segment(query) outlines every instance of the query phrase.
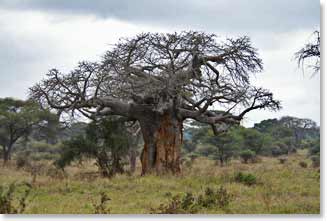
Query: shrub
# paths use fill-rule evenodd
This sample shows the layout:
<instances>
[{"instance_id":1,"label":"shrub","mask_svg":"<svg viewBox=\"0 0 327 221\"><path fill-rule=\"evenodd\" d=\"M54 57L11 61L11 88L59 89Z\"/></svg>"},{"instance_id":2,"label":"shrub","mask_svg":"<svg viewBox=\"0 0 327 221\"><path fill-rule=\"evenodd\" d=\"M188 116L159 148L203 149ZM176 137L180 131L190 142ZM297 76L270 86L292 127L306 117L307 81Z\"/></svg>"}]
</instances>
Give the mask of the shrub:
<instances>
[{"instance_id":1,"label":"shrub","mask_svg":"<svg viewBox=\"0 0 327 221\"><path fill-rule=\"evenodd\" d=\"M101 176L110 178L116 174L124 172L124 164L121 160L129 154L128 141L128 132L124 123L116 118L105 118L100 121L94 121L87 125L85 135L73 137L69 140L63 142L60 151L60 157L55 162L55 164L58 168L63 169L74 161L86 159L95 159L96 161L95 165L97 166Z\"/></svg>"},{"instance_id":2,"label":"shrub","mask_svg":"<svg viewBox=\"0 0 327 221\"><path fill-rule=\"evenodd\" d=\"M301 166L303 168L307 168L307 163L303 161L301 161L300 163L299 161L299 166Z\"/></svg>"},{"instance_id":3,"label":"shrub","mask_svg":"<svg viewBox=\"0 0 327 221\"><path fill-rule=\"evenodd\" d=\"M273 157L277 157L282 155L287 154L289 153L289 149L287 145L282 142L276 142L274 147L272 147L271 152L271 153Z\"/></svg>"},{"instance_id":4,"label":"shrub","mask_svg":"<svg viewBox=\"0 0 327 221\"><path fill-rule=\"evenodd\" d=\"M315 155L311 157L312 165L312 166L316 168L316 167L320 167L320 156L319 155Z\"/></svg>"},{"instance_id":5,"label":"shrub","mask_svg":"<svg viewBox=\"0 0 327 221\"><path fill-rule=\"evenodd\" d=\"M279 158L279 160L280 164L284 164L287 160L287 158Z\"/></svg>"},{"instance_id":6,"label":"shrub","mask_svg":"<svg viewBox=\"0 0 327 221\"><path fill-rule=\"evenodd\" d=\"M26 207L27 197L29 196L31 188L31 185L27 183L15 184L17 183L11 183L8 187L4 186L0 186L0 214L15 214L22 213L24 212ZM23 192L20 198L14 195L18 192L19 192L18 187L23 188Z\"/></svg>"},{"instance_id":7,"label":"shrub","mask_svg":"<svg viewBox=\"0 0 327 221\"><path fill-rule=\"evenodd\" d=\"M271 149L271 153L273 157L277 157L283 154L282 150L279 148L277 147L275 147Z\"/></svg>"},{"instance_id":8,"label":"shrub","mask_svg":"<svg viewBox=\"0 0 327 221\"><path fill-rule=\"evenodd\" d=\"M257 183L257 180L255 175L248 173L250 174L241 173L243 172L239 172L235 175L234 180L237 182L242 183L249 186L253 185Z\"/></svg>"},{"instance_id":9,"label":"shrub","mask_svg":"<svg viewBox=\"0 0 327 221\"><path fill-rule=\"evenodd\" d=\"M95 214L110 214L110 210L111 209L107 208L106 204L111 200L105 192L101 192L100 195L100 202L98 203L93 203L94 211Z\"/></svg>"},{"instance_id":10,"label":"shrub","mask_svg":"<svg viewBox=\"0 0 327 221\"><path fill-rule=\"evenodd\" d=\"M195 213L197 212L196 208L194 206L194 198L192 194L190 193L185 193L187 194L183 197L182 197L178 195L173 196L167 204L162 204L157 208L151 208L151 213L154 214L178 214Z\"/></svg>"},{"instance_id":11,"label":"shrub","mask_svg":"<svg viewBox=\"0 0 327 221\"><path fill-rule=\"evenodd\" d=\"M215 191L210 188L206 188L206 189L203 195L200 195L198 198L198 204L202 206L203 207L208 208L212 207L217 206L220 208L225 208L228 206L232 199L232 194L228 193L226 189L222 186L221 186Z\"/></svg>"},{"instance_id":12,"label":"shrub","mask_svg":"<svg viewBox=\"0 0 327 221\"><path fill-rule=\"evenodd\" d=\"M190 158L191 163L195 163L194 162L199 156L200 155L196 153L192 153L188 155L189 160Z\"/></svg>"},{"instance_id":13,"label":"shrub","mask_svg":"<svg viewBox=\"0 0 327 221\"><path fill-rule=\"evenodd\" d=\"M320 153L320 139L316 139L311 141L310 140L308 147L309 145L309 154L312 155L319 155Z\"/></svg>"},{"instance_id":14,"label":"shrub","mask_svg":"<svg viewBox=\"0 0 327 221\"><path fill-rule=\"evenodd\" d=\"M255 157L256 156L254 151L252 151L248 149L246 150L244 150L240 152L240 156L242 160L244 163L248 163L250 161L248 160L253 160Z\"/></svg>"},{"instance_id":15,"label":"shrub","mask_svg":"<svg viewBox=\"0 0 327 221\"><path fill-rule=\"evenodd\" d=\"M203 194L199 194L196 198L192 193L187 193L182 196L178 195L173 196L170 201L166 205L162 204L156 209L151 209L152 213L161 214L182 214L197 213L200 209L204 209L208 208L217 207L224 209L229 205L233 197L233 195L227 192L225 188L221 186L216 191L211 188L206 188Z\"/></svg>"},{"instance_id":16,"label":"shrub","mask_svg":"<svg viewBox=\"0 0 327 221\"><path fill-rule=\"evenodd\" d=\"M297 149L294 147L290 147L288 151L288 153L297 153Z\"/></svg>"},{"instance_id":17,"label":"shrub","mask_svg":"<svg viewBox=\"0 0 327 221\"><path fill-rule=\"evenodd\" d=\"M27 156L19 155L16 158L16 165L17 169L19 169L30 166L30 164L29 160Z\"/></svg>"}]
</instances>

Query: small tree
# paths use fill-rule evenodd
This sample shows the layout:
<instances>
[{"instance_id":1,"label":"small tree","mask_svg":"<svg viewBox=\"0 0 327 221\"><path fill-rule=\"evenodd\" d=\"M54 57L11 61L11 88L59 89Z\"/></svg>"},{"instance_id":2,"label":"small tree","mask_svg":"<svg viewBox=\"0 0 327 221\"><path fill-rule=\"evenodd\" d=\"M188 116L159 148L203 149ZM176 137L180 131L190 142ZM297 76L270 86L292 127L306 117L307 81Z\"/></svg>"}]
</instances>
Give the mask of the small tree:
<instances>
[{"instance_id":1,"label":"small tree","mask_svg":"<svg viewBox=\"0 0 327 221\"><path fill-rule=\"evenodd\" d=\"M106 177L110 177L117 173L123 173L123 166L121 163L122 158L128 154L128 141L127 132L123 122L119 119L113 119L107 118L99 122L92 122L87 126L85 135L81 135L64 142L60 159L56 161L56 165L62 168L68 165L73 161L84 157L96 159L96 163L102 176Z\"/></svg>"},{"instance_id":2,"label":"small tree","mask_svg":"<svg viewBox=\"0 0 327 221\"><path fill-rule=\"evenodd\" d=\"M270 135L261 133L255 129L249 128L240 128L239 132L242 137L243 137L243 141L242 145L243 149L249 149L253 151L256 155L262 153L265 147L270 145L272 141L272 139Z\"/></svg>"},{"instance_id":3,"label":"small tree","mask_svg":"<svg viewBox=\"0 0 327 221\"><path fill-rule=\"evenodd\" d=\"M214 149L211 155L213 159L220 163L221 167L222 166L227 163L226 162L232 158L232 157L237 155L238 149L242 141L242 137L239 136L235 131L236 130L231 130L229 131L221 134L217 136L213 136L209 137L208 142L210 144L214 146Z\"/></svg>"},{"instance_id":4,"label":"small tree","mask_svg":"<svg viewBox=\"0 0 327 221\"><path fill-rule=\"evenodd\" d=\"M21 138L26 137L31 133L33 129L43 126L45 127L50 119L57 117L52 114L47 110L41 109L38 104L29 100L27 101L17 100L10 98L0 99L0 144L3 148L3 156L4 164L11 159L11 155L14 144Z\"/></svg>"},{"instance_id":5,"label":"small tree","mask_svg":"<svg viewBox=\"0 0 327 221\"><path fill-rule=\"evenodd\" d=\"M256 156L254 151L252 151L248 149L246 150L244 150L240 152L240 156L244 163L248 163L250 160L254 160L255 156Z\"/></svg>"}]
</instances>

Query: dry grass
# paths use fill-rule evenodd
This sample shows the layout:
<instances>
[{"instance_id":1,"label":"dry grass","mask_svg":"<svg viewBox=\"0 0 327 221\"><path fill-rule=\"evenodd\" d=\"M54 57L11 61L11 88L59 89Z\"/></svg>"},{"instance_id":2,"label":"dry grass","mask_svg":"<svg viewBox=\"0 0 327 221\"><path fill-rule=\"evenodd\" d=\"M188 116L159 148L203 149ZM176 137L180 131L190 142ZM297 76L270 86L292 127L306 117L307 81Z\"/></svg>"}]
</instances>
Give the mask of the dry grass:
<instances>
[{"instance_id":1,"label":"dry grass","mask_svg":"<svg viewBox=\"0 0 327 221\"><path fill-rule=\"evenodd\" d=\"M287 214L291 213L304 214L320 214L320 187L319 170L312 167L310 162L306 157L306 153L303 151L289 156L287 162L280 164L278 158L262 158L262 162L254 164L243 164L236 160L232 161L227 167L216 167L213 162L204 158L200 158L195 161L191 168L183 168L182 174L178 176L167 175L158 177L151 175L141 177L139 165L138 170L133 176L119 175L111 179L104 179L97 176L95 168L90 161L85 165L78 165L68 168L66 178L60 177L51 177L43 175L37 177L30 199L25 212L35 214L59 214L94 213L94 202L98 202L103 192L111 199L108 204L111 213L120 214L129 214L150 213L152 208L157 208L160 204L168 202L172 195L190 192L196 194L208 187L224 186L234 197L227 210L223 210L219 208L202 209L199 213L214 213L221 214L226 212L236 214ZM18 171L13 165L0 169L0 183L5 185L15 181L31 181L32 177L28 172ZM257 185L249 186L232 181L236 172L244 172L254 174L257 178ZM299 167L300 160L308 163L308 168Z\"/></svg>"}]
</instances>

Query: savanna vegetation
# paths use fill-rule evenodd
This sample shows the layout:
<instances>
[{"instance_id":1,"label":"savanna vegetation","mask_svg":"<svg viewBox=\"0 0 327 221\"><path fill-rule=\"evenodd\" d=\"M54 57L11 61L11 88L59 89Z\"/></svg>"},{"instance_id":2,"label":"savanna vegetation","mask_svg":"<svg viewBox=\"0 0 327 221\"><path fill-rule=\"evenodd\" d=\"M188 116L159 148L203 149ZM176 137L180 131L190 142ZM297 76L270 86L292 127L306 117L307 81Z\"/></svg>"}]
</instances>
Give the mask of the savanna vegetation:
<instances>
[{"instance_id":1,"label":"savanna vegetation","mask_svg":"<svg viewBox=\"0 0 327 221\"><path fill-rule=\"evenodd\" d=\"M248 112L264 109L278 111L282 106L268 90L251 85L250 75L262 71L263 63L248 37L218 41L217 36L196 32L184 32L171 34L142 34L130 39L123 39L98 62L82 62L68 74L55 69L50 70L45 79L30 88L29 100L24 101L11 98L0 99L0 152L2 166L0 172L0 213L125 213L157 213L164 214L187 213L227 213L231 214L256 213L298 213L315 214L320 213L320 128L314 121L290 116L264 120L250 128L243 127L241 122ZM307 58L303 51L296 53L300 62Z\"/></svg>"}]
</instances>

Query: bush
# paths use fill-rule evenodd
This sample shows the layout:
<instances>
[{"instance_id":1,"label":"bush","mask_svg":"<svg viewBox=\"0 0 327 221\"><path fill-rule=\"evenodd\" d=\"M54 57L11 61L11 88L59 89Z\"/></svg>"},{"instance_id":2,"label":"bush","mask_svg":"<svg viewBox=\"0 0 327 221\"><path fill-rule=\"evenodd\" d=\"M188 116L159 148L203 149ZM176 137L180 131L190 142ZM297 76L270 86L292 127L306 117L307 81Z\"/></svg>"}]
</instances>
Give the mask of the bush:
<instances>
[{"instance_id":1,"label":"bush","mask_svg":"<svg viewBox=\"0 0 327 221\"><path fill-rule=\"evenodd\" d=\"M284 164L287 160L287 158L279 158L279 160L280 164Z\"/></svg>"},{"instance_id":2,"label":"bush","mask_svg":"<svg viewBox=\"0 0 327 221\"><path fill-rule=\"evenodd\" d=\"M198 158L199 158L200 155L196 153L192 153L188 155L189 159L193 162Z\"/></svg>"},{"instance_id":3,"label":"bush","mask_svg":"<svg viewBox=\"0 0 327 221\"><path fill-rule=\"evenodd\" d=\"M309 154L312 155L319 155L320 153L320 139L316 139L314 140L309 142Z\"/></svg>"},{"instance_id":4,"label":"bush","mask_svg":"<svg viewBox=\"0 0 327 221\"><path fill-rule=\"evenodd\" d=\"M262 163L262 158L261 158L256 155L256 156L249 161L252 163Z\"/></svg>"},{"instance_id":5,"label":"bush","mask_svg":"<svg viewBox=\"0 0 327 221\"><path fill-rule=\"evenodd\" d=\"M94 211L95 214L110 214L110 210L111 209L107 208L106 204L111 200L105 192L101 192L100 195L100 202L98 203L93 203Z\"/></svg>"},{"instance_id":6,"label":"bush","mask_svg":"<svg viewBox=\"0 0 327 221\"><path fill-rule=\"evenodd\" d=\"M234 180L237 182L242 183L249 186L253 185L257 183L257 180L255 175L248 173L250 174L241 173L243 172L239 172L235 175Z\"/></svg>"},{"instance_id":7,"label":"bush","mask_svg":"<svg viewBox=\"0 0 327 221\"><path fill-rule=\"evenodd\" d=\"M301 161L300 163L299 161L299 166L301 166L303 168L307 168L307 163L303 161Z\"/></svg>"},{"instance_id":8,"label":"bush","mask_svg":"<svg viewBox=\"0 0 327 221\"><path fill-rule=\"evenodd\" d=\"M11 183L8 187L4 186L0 186L0 214L14 214L23 213L25 210L27 201L27 197L29 196L31 188L31 185L27 183L15 184L17 183ZM14 195L19 192L21 193L21 198ZM24 189L23 190L21 190L22 187ZM23 191L23 193L22 194L21 191Z\"/></svg>"},{"instance_id":9,"label":"bush","mask_svg":"<svg viewBox=\"0 0 327 221\"><path fill-rule=\"evenodd\" d=\"M180 214L195 213L197 212L197 208L195 208L195 201L194 197L192 193L187 193L183 196L181 196L177 195L173 196L167 204L162 204L157 208L152 208L152 214Z\"/></svg>"},{"instance_id":10,"label":"bush","mask_svg":"<svg viewBox=\"0 0 327 221\"><path fill-rule=\"evenodd\" d=\"M277 147L273 147L271 150L271 153L273 157L277 157L283 154L282 150L281 149Z\"/></svg>"},{"instance_id":11,"label":"bush","mask_svg":"<svg viewBox=\"0 0 327 221\"><path fill-rule=\"evenodd\" d=\"M271 153L273 157L277 157L282 155L286 155L290 152L289 151L286 146L285 146L281 144L279 144L281 145L277 147L273 147L271 150Z\"/></svg>"},{"instance_id":12,"label":"bush","mask_svg":"<svg viewBox=\"0 0 327 221\"><path fill-rule=\"evenodd\" d=\"M246 150L244 150L240 152L240 156L242 160L244 163L248 163L250 159L251 160L255 160L254 159L256 155L255 152L248 149Z\"/></svg>"},{"instance_id":13,"label":"bush","mask_svg":"<svg viewBox=\"0 0 327 221\"><path fill-rule=\"evenodd\" d=\"M319 167L320 167L320 156L319 155L315 155L311 157L312 165L312 166L316 168Z\"/></svg>"},{"instance_id":14,"label":"bush","mask_svg":"<svg viewBox=\"0 0 327 221\"><path fill-rule=\"evenodd\" d=\"M225 208L228 206L232 199L232 194L228 193L226 189L222 186L221 186L215 191L210 188L206 188L204 194L199 196L197 202L200 206L207 208L210 208L216 206L220 208Z\"/></svg>"},{"instance_id":15,"label":"bush","mask_svg":"<svg viewBox=\"0 0 327 221\"><path fill-rule=\"evenodd\" d=\"M297 153L297 149L295 147L291 147L290 149L289 147L288 153Z\"/></svg>"},{"instance_id":16,"label":"bush","mask_svg":"<svg viewBox=\"0 0 327 221\"><path fill-rule=\"evenodd\" d=\"M178 195L173 196L170 201L166 205L162 204L156 209L151 209L152 213L159 214L191 214L196 213L201 209L205 209L209 208L218 207L224 209L229 205L233 197L233 195L227 192L225 188L221 186L216 191L210 188L206 188L203 194L199 194L197 197L190 193L186 193L182 196Z\"/></svg>"},{"instance_id":17,"label":"bush","mask_svg":"<svg viewBox=\"0 0 327 221\"><path fill-rule=\"evenodd\" d=\"M30 166L30 162L27 156L19 155L16 158L16 165L17 169L19 169Z\"/></svg>"}]
</instances>

